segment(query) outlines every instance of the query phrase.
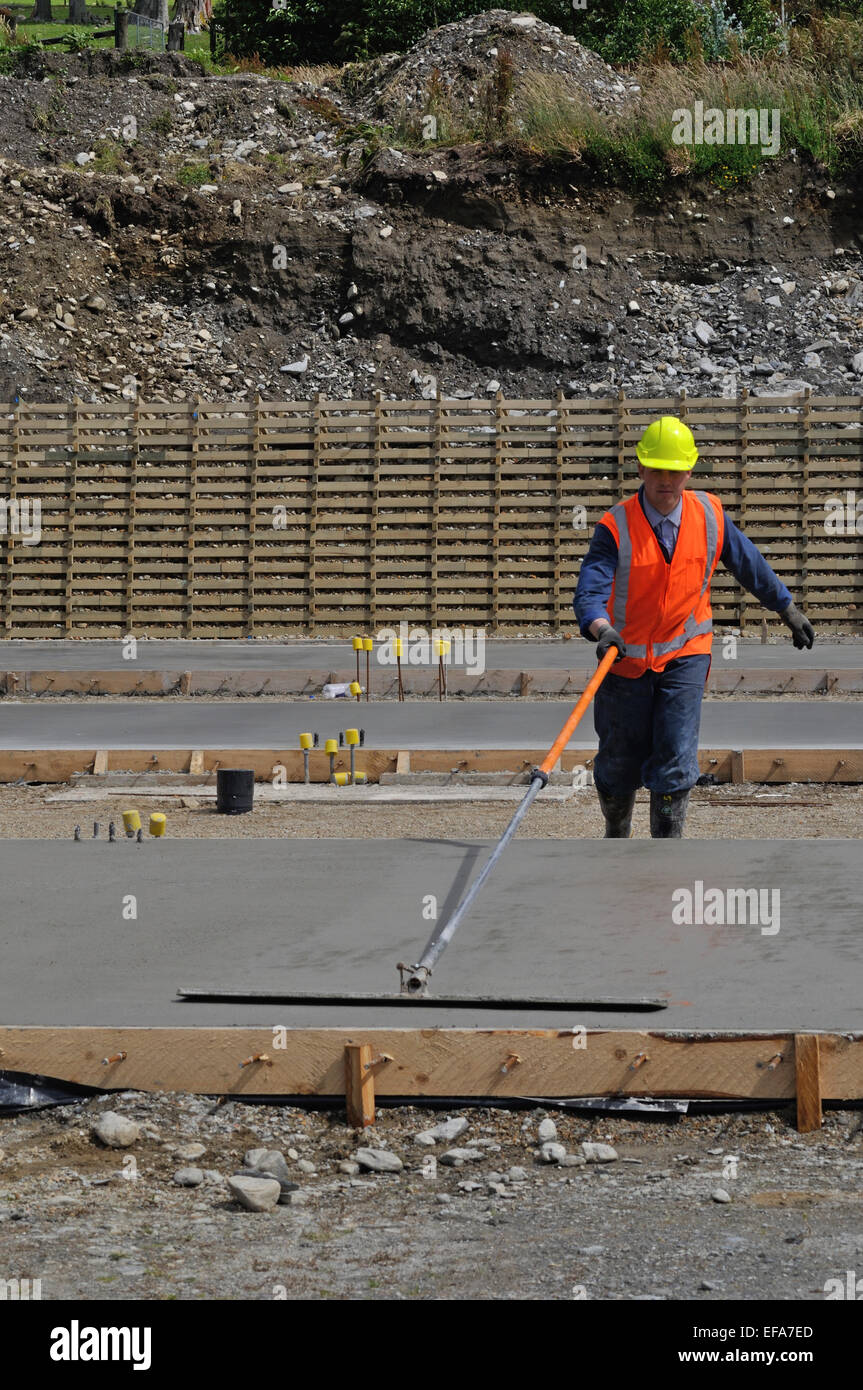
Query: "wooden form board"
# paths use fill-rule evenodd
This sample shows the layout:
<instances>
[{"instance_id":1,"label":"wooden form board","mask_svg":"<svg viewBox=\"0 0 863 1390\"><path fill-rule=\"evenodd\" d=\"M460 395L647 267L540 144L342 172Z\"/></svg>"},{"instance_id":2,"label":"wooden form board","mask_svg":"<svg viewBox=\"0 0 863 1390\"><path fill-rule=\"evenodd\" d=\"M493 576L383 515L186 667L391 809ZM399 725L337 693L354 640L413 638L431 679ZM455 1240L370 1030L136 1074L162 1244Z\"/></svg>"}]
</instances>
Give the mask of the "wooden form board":
<instances>
[{"instance_id":1,"label":"wooden form board","mask_svg":"<svg viewBox=\"0 0 863 1390\"><path fill-rule=\"evenodd\" d=\"M67 783L74 774L90 772L172 772L214 777L220 766L251 768L257 781L272 781L276 775L288 782L303 781L303 756L298 749L109 749L0 750L0 784L22 780L34 783ZM700 771L711 774L720 782L758 782L776 784L792 782L863 784L863 749L823 749L759 750L703 749L699 751ZM401 750L360 748L356 754L356 770L364 772L369 783L378 782L382 772L529 772L545 755L548 749L410 750L407 766L400 764ZM569 772L592 765L595 750L572 750L561 755L559 771ZM310 752L310 781L329 781L329 758L321 749ZM343 748L335 757L334 771L350 769L349 751Z\"/></svg>"},{"instance_id":2,"label":"wooden form board","mask_svg":"<svg viewBox=\"0 0 863 1390\"><path fill-rule=\"evenodd\" d=\"M802 1123L817 1128L822 1100L855 1101L863 1099L863 1036L841 1034L667 1034L645 1030L514 1029L281 1029L277 1022L272 1028L0 1028L0 1065L6 1072L36 1074L96 1088L229 1095L349 1097L353 1114L368 1117L372 1103L370 1077L378 1100L443 1097L478 1099L536 1097L621 1096L776 1100L798 1099Z\"/></svg>"},{"instance_id":3,"label":"wooden form board","mask_svg":"<svg viewBox=\"0 0 863 1390\"><path fill-rule=\"evenodd\" d=\"M0 671L0 694L65 695L142 695L181 694L189 696L223 694L254 695L305 695L318 692L331 678L343 683L355 679L355 668L310 668L270 670L203 670L184 672L173 670L36 670ZM863 693L863 670L808 667L801 669L748 670L740 672L711 670L707 693L770 694ZM481 676L449 668L446 675L449 695L479 697L496 694L536 697L540 695L579 695L593 672L579 669L487 670ZM438 671L402 666L403 688L408 695L438 696ZM388 668L373 667L373 698L398 698L398 679Z\"/></svg>"},{"instance_id":4,"label":"wooden form board","mask_svg":"<svg viewBox=\"0 0 863 1390\"><path fill-rule=\"evenodd\" d=\"M809 390L786 396L723 398L613 398L601 400L491 400L366 401L126 403L0 404L0 486L9 500L41 503L41 541L33 546L11 526L0 538L0 612L6 634L19 637L83 636L242 637L388 625L403 619L426 625L472 625L497 630L539 624L556 631L572 627L572 592L593 527L608 508L635 488L634 446L644 426L660 413L685 414L701 454L694 481L719 495L823 631L863 625L863 572L857 500L863 493L863 396L815 397ZM712 584L716 622L738 626L759 616L756 603L722 570Z\"/></svg>"},{"instance_id":5,"label":"wooden form board","mask_svg":"<svg viewBox=\"0 0 863 1390\"><path fill-rule=\"evenodd\" d=\"M0 750L0 783L24 780L35 783L58 783L84 772L167 772L214 776L219 767L245 767L254 770L257 781L271 781L277 774L288 782L302 781L302 754L296 750L264 750L244 748L209 750L64 750ZM699 754L700 770L714 774L717 781L781 783L798 781L858 784L863 782L863 750L813 750L776 751L772 750L702 750ZM409 756L410 772L528 772L544 755L544 750L434 750L412 750ZM365 772L368 782L378 782L381 772L399 772L399 751L357 749L356 770ZM329 781L329 757L317 749L310 754L310 781ZM567 772L593 765L591 752L572 752L562 755L560 770ZM336 754L335 771L349 770L349 756L345 749Z\"/></svg>"}]
</instances>

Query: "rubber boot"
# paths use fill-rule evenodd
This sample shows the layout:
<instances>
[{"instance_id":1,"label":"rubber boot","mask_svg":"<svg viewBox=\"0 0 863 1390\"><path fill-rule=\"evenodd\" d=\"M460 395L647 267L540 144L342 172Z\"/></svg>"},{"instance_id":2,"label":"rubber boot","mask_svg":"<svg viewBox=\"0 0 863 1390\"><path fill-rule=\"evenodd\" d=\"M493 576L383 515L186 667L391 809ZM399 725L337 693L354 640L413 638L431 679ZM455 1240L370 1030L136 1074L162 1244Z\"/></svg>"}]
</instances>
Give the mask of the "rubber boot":
<instances>
[{"instance_id":1,"label":"rubber boot","mask_svg":"<svg viewBox=\"0 0 863 1390\"><path fill-rule=\"evenodd\" d=\"M650 792L650 829L652 838L682 838L690 790L669 793Z\"/></svg>"},{"instance_id":2,"label":"rubber boot","mask_svg":"<svg viewBox=\"0 0 863 1390\"><path fill-rule=\"evenodd\" d=\"M597 788L597 792L600 804L605 820L606 827L604 838L630 838L632 817L636 794L635 791L623 796L607 796Z\"/></svg>"}]
</instances>

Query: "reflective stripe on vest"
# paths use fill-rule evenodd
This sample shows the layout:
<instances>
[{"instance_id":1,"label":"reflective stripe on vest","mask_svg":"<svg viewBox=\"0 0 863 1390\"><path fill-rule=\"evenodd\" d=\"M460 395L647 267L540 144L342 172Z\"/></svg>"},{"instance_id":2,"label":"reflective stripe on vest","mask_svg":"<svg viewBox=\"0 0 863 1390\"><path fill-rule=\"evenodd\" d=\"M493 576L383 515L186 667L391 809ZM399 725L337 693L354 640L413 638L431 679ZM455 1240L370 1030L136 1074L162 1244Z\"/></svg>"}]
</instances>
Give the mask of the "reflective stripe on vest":
<instances>
[{"instance_id":1,"label":"reflective stripe on vest","mask_svg":"<svg viewBox=\"0 0 863 1390\"><path fill-rule=\"evenodd\" d=\"M611 510L611 514L615 519L618 531L618 564L615 576L614 589L614 601L612 618L613 626L621 634L625 624L632 551L625 505L618 502ZM626 642L626 655L635 658L647 658L647 646Z\"/></svg>"}]
</instances>

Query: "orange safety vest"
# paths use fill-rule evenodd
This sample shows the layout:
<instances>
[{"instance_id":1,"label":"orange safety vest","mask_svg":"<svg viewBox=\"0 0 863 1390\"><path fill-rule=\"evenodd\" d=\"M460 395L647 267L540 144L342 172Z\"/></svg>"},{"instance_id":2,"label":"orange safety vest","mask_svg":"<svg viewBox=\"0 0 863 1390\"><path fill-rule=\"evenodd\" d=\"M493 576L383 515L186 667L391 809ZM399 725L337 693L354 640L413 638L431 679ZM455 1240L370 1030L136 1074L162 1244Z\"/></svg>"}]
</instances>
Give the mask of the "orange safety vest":
<instances>
[{"instance_id":1,"label":"orange safety vest","mask_svg":"<svg viewBox=\"0 0 863 1390\"><path fill-rule=\"evenodd\" d=\"M601 519L618 543L618 563L609 603L611 623L626 642L627 656L613 665L613 674L636 679L649 669L660 671L673 659L712 651L712 619L709 585L724 542L724 513L718 496L700 491L682 493L682 512L675 549L670 564L666 561L656 535L643 510L637 494L611 508Z\"/></svg>"}]
</instances>

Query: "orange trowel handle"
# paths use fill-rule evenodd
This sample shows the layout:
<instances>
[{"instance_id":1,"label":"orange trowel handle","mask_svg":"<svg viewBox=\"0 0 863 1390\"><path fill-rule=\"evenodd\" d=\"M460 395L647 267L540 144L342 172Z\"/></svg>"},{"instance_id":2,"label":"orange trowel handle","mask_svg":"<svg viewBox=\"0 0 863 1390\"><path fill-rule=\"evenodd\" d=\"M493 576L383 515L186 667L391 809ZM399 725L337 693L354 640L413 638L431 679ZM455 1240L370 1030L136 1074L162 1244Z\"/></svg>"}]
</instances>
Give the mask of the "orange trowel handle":
<instances>
[{"instance_id":1,"label":"orange trowel handle","mask_svg":"<svg viewBox=\"0 0 863 1390\"><path fill-rule=\"evenodd\" d=\"M568 743L574 731L606 675L619 656L617 647L612 646L602 659L593 675L543 762L539 766L539 770L546 774L550 774L555 764Z\"/></svg>"}]
</instances>

